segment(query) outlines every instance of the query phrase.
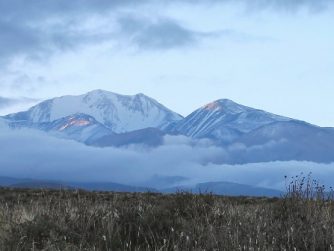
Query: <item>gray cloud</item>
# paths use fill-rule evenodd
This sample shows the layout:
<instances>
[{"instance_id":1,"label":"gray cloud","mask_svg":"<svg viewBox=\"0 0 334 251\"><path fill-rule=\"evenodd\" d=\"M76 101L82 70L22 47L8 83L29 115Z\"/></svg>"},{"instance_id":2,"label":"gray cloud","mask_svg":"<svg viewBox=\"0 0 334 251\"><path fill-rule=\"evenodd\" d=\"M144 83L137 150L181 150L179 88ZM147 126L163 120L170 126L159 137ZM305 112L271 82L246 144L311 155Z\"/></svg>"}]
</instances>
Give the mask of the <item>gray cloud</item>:
<instances>
[{"instance_id":1,"label":"gray cloud","mask_svg":"<svg viewBox=\"0 0 334 251\"><path fill-rule=\"evenodd\" d=\"M8 107L9 106L20 103L34 102L38 102L37 101L36 99L24 98L26 97L20 98L13 98L1 97L0 95L0 108Z\"/></svg>"},{"instance_id":2,"label":"gray cloud","mask_svg":"<svg viewBox=\"0 0 334 251\"><path fill-rule=\"evenodd\" d=\"M19 109L26 108L30 107L32 104L36 104L38 101L39 100L24 97L18 98L13 98L1 97L0 95L0 114L6 114L12 111L18 111Z\"/></svg>"},{"instance_id":3,"label":"gray cloud","mask_svg":"<svg viewBox=\"0 0 334 251\"><path fill-rule=\"evenodd\" d=\"M117 7L123 6L125 2L135 5L135 1L119 1L115 0L111 1L103 0L90 1L86 0L80 0L66 1L62 0L58 1L53 0L49 1L41 1L39 0L28 3L22 0L14 0L9 2L5 1L0 1L0 8L2 11L0 18L0 63L7 63L9 59L15 56L24 56L33 59L41 60L45 59L54 52L79 48L88 43L95 43L110 38L110 34L107 34L103 31L94 32L93 35L90 30L81 29L82 23L88 18L95 15L106 15Z\"/></svg>"},{"instance_id":4,"label":"gray cloud","mask_svg":"<svg viewBox=\"0 0 334 251\"><path fill-rule=\"evenodd\" d=\"M38 20L40 21L46 18L60 17L67 18L70 14L75 16L89 14L100 13L102 14L111 10L124 6L135 6L141 4L148 1L124 0L96 0L92 1L88 0L73 0L69 1L65 0L51 0L47 1L39 0L27 3L27 1L23 0L19 0L5 1L1 0L0 3L0 9L3 10L2 15L3 18L14 20Z\"/></svg>"},{"instance_id":5,"label":"gray cloud","mask_svg":"<svg viewBox=\"0 0 334 251\"><path fill-rule=\"evenodd\" d=\"M68 14L78 0L69 5L69 9L62 12L57 8L52 12L52 8L47 10L51 11L51 16L45 16L46 20L39 19L42 15L37 15L39 18L29 16L29 12L34 13L36 9L30 7L22 15L17 18L12 16L8 17L4 16L0 17L0 53L1 57L0 61L5 62L15 56L24 56L33 59L43 60L53 53L59 51L65 51L79 48L84 45L100 43L106 41L116 42L120 43L120 39L140 49L169 49L175 47L181 47L191 45L205 35L195 31L190 30L182 26L175 21L170 19L160 18L153 20L142 18L131 18L126 15L120 18L111 17L110 13L103 17L107 19L110 24L103 27L95 27L85 28L81 25L89 17L83 14L89 9L84 9L78 8L75 13ZM120 31L113 30L113 24L119 24ZM61 20L47 22L52 20L53 16ZM94 15L94 7L89 14ZM114 16L118 15L115 11Z\"/></svg>"},{"instance_id":6,"label":"gray cloud","mask_svg":"<svg viewBox=\"0 0 334 251\"><path fill-rule=\"evenodd\" d=\"M329 0L253 0L255 1L247 0L241 0L241 2L244 2L250 9L254 10L269 9L283 11L295 12L303 8L308 10L312 12L316 12L323 11L333 6L333 1Z\"/></svg>"},{"instance_id":7,"label":"gray cloud","mask_svg":"<svg viewBox=\"0 0 334 251\"><path fill-rule=\"evenodd\" d=\"M131 16L122 16L117 20L120 29L118 35L131 44L143 50L163 50L176 48L193 46L199 44L202 40L206 39L222 37L227 40L231 40L237 42L253 41L255 40L268 41L269 38L253 36L228 29L208 32L205 32L188 29L175 20L168 18L151 19Z\"/></svg>"},{"instance_id":8,"label":"gray cloud","mask_svg":"<svg viewBox=\"0 0 334 251\"><path fill-rule=\"evenodd\" d=\"M209 36L203 33L191 30L184 27L174 20L165 18L161 18L156 20L152 20L141 18L135 18L127 16L128 17L121 17L118 21L120 28L120 33L122 37L127 39L130 43L135 45L141 49L149 50L162 49L169 49L177 47L183 47L193 45L197 43L199 39Z\"/></svg>"},{"instance_id":9,"label":"gray cloud","mask_svg":"<svg viewBox=\"0 0 334 251\"><path fill-rule=\"evenodd\" d=\"M184 137L167 137L164 145L154 149L145 149L133 146L126 149L88 147L75 142L52 138L40 132L27 130L8 131L2 128L0 132L0 145L1 149L0 168L0 176L9 176L21 178L48 179L71 181L107 181L123 183L133 185L139 184L143 185L154 176L175 176L188 178L182 179L182 184L192 184L210 181L227 181L282 189L284 185L284 176L293 176L302 173L313 172L313 176L328 186L332 185L334 174L334 164L319 164L308 162L274 162L240 165L212 164L212 160L225 158L226 150L214 146L208 141L195 142Z\"/></svg>"},{"instance_id":10,"label":"gray cloud","mask_svg":"<svg viewBox=\"0 0 334 251\"><path fill-rule=\"evenodd\" d=\"M15 100L7 98L1 97L0 98L0 109L4 107L10 106L14 101L15 103Z\"/></svg>"},{"instance_id":11,"label":"gray cloud","mask_svg":"<svg viewBox=\"0 0 334 251\"><path fill-rule=\"evenodd\" d=\"M204 4L220 4L240 2L248 9L256 10L267 9L295 11L302 8L306 8L313 11L328 9L332 4L332 0L217 0L201 1L197 0L165 1L144 0L140 1L130 0L97 0L93 1L87 0L51 0L47 1L37 0L29 3L23 0L13 0L9 1L0 1L0 7L2 11L0 19L0 58L4 62L13 57L19 55L43 59L55 51L73 49L77 48L88 43L97 43L103 41L114 41L119 39L118 35L129 36L131 42L141 49L168 49L176 47L182 47L196 44L200 39L218 34L220 33L204 33L188 29L174 20L164 18L153 20L130 18L126 16L117 19L123 30L121 33L115 34L110 28L94 30L82 29L82 23L90 17L97 16L108 18L114 17L125 11L135 10L146 5L152 5L162 8L166 5L172 5L176 3L183 3L189 6Z\"/></svg>"},{"instance_id":12,"label":"gray cloud","mask_svg":"<svg viewBox=\"0 0 334 251\"><path fill-rule=\"evenodd\" d=\"M40 38L36 30L31 29L12 22L7 22L0 20L0 53L2 57L10 56L13 52L18 53L27 51L32 49L36 47L36 45L41 43Z\"/></svg>"},{"instance_id":13,"label":"gray cloud","mask_svg":"<svg viewBox=\"0 0 334 251\"><path fill-rule=\"evenodd\" d=\"M333 6L333 0L210 0L206 1L196 0L183 0L182 2L190 4L224 4L228 3L229 4L235 4L235 3L239 4L243 4L248 10L259 11L266 9L270 9L274 11L291 11L295 12L303 8L313 12L323 11L328 9ZM174 2L181 2L175 0Z\"/></svg>"},{"instance_id":14,"label":"gray cloud","mask_svg":"<svg viewBox=\"0 0 334 251\"><path fill-rule=\"evenodd\" d=\"M96 0L92 1L88 0L50 0L46 1L38 0L28 3L24 0L12 0L10 1L0 1L0 9L4 10L1 15L7 18L18 19L44 19L45 17L56 16L67 16L68 14L75 15L82 14L103 13L120 8L136 7L146 5L162 5L179 3L183 3L191 5L206 4L212 4L241 3L253 9L261 9L266 8L286 10L297 10L301 8L307 8L311 10L323 10L327 9L333 5L333 0L210 0L206 1L198 0L164 0L160 1L152 0Z\"/></svg>"},{"instance_id":15,"label":"gray cloud","mask_svg":"<svg viewBox=\"0 0 334 251\"><path fill-rule=\"evenodd\" d=\"M4 62L14 56L25 56L31 59L43 60L53 53L59 51L69 50L78 48L82 45L93 43L107 39L106 35L102 33L93 35L85 32L86 31L76 31L76 22L65 22L49 25L46 27L41 26L38 24L28 24L30 23L23 24L10 21L4 21L0 19L0 50L1 60Z\"/></svg>"}]
</instances>

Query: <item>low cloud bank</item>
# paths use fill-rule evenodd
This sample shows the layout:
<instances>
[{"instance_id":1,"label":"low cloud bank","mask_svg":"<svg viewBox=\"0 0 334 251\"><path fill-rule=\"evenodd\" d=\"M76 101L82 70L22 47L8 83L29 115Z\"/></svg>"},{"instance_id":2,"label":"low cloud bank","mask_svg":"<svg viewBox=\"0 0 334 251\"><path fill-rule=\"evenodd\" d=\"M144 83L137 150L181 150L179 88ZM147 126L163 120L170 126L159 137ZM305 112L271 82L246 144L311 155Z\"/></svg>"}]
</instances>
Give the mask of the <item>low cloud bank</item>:
<instances>
[{"instance_id":1,"label":"low cloud bank","mask_svg":"<svg viewBox=\"0 0 334 251\"><path fill-rule=\"evenodd\" d=\"M216 181L227 181L279 189L284 189L284 176L293 176L312 172L312 177L317 179L322 183L328 186L334 185L334 164L322 164L292 161L288 162L273 162L238 165L229 165L223 164L227 153L225 149L216 147L207 140L195 141L182 137L166 137L164 145L153 149L143 148L137 145L126 148L99 148L89 147L73 141L58 139L33 130L9 130L2 128L0 134L0 176L6 176L20 178L49 179L66 181L115 182L132 185L144 185L155 176L164 177L178 176L188 178L179 185L189 185L201 182Z\"/></svg>"}]
</instances>

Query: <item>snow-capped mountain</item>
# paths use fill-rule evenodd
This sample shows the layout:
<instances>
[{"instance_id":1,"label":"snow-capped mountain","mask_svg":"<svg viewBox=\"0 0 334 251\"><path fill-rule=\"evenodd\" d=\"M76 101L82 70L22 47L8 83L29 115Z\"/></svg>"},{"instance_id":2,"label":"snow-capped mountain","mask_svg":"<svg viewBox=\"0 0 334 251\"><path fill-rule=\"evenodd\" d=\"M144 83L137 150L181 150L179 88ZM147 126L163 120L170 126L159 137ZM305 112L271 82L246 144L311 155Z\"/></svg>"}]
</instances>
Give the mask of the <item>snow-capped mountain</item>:
<instances>
[{"instance_id":1,"label":"snow-capped mountain","mask_svg":"<svg viewBox=\"0 0 334 251\"><path fill-rule=\"evenodd\" d=\"M83 95L77 96L65 96L48 100L36 105L27 111L5 116L12 121L26 121L34 124L49 123L79 113L89 115L104 126L116 133L123 133L150 127L159 128L164 128L182 119L181 116L165 107L153 99L142 94L138 94L133 96L127 95L121 95L114 93L101 90L95 90Z\"/></svg>"},{"instance_id":2,"label":"snow-capped mountain","mask_svg":"<svg viewBox=\"0 0 334 251\"><path fill-rule=\"evenodd\" d=\"M33 107L27 111L8 115L0 119L0 128L30 128L47 132L49 135L78 141L92 146L103 147L113 146L118 147L134 144L141 144L152 147L157 147L163 143L165 134L182 135L195 139L209 138L218 147L223 147L227 154L224 158L215 161L233 164L256 162L299 160L301 161L328 162L334 161L334 129L315 126L304 122L276 115L260 110L241 105L227 99L217 100L198 109L185 118L168 109L154 100L142 94L127 96L104 91L96 90L80 96L66 96L47 100Z\"/></svg>"},{"instance_id":3,"label":"snow-capped mountain","mask_svg":"<svg viewBox=\"0 0 334 251\"><path fill-rule=\"evenodd\" d=\"M230 142L239 137L243 134L268 124L279 121L288 121L291 119L276 115L260 110L244 106L227 99L221 99L208 104L198 109L172 127L167 128L170 132L182 134L194 138L208 138L220 140L224 142Z\"/></svg>"}]
</instances>

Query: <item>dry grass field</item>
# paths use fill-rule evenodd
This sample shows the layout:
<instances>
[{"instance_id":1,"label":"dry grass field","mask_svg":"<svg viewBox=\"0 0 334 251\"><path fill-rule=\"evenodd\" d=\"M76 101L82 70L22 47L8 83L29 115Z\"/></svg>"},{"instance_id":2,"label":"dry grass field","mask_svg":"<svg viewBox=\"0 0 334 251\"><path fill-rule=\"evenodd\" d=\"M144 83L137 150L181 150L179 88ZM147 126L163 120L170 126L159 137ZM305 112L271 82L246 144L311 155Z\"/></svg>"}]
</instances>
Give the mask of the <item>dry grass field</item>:
<instances>
[{"instance_id":1,"label":"dry grass field","mask_svg":"<svg viewBox=\"0 0 334 251\"><path fill-rule=\"evenodd\" d=\"M59 190L0 189L0 242L1 250L165 250L334 250L334 202L322 188L312 181L299 179L288 185L286 195L281 198L224 197L207 194L196 195L185 193L167 195L148 193L113 193Z\"/></svg>"}]
</instances>

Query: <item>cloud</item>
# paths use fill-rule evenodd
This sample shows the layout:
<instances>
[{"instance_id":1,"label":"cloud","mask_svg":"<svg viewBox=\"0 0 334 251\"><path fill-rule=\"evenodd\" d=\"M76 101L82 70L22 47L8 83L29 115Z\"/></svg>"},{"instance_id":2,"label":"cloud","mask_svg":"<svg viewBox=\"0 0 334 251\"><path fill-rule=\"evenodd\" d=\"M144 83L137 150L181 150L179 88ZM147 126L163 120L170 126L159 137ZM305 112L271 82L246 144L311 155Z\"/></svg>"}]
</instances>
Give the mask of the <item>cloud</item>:
<instances>
[{"instance_id":1,"label":"cloud","mask_svg":"<svg viewBox=\"0 0 334 251\"><path fill-rule=\"evenodd\" d=\"M100 13L104 14L111 10L122 8L136 8L144 5L159 5L164 6L170 4L170 5L182 3L192 6L194 5L211 4L241 3L255 9L259 9L268 8L282 10L297 10L301 8L307 8L313 10L324 10L330 8L333 4L333 0L209 0L205 1L199 0L163 0L159 1L151 0L97 0L93 1L87 0L51 0L45 1L39 0L29 3L24 0L13 0L9 1L0 1L0 9L4 10L1 16L18 19L44 19L45 17L62 16L84 14Z\"/></svg>"},{"instance_id":2,"label":"cloud","mask_svg":"<svg viewBox=\"0 0 334 251\"><path fill-rule=\"evenodd\" d=\"M257 0L253 1L249 0L239 0L242 2L247 5L250 9L255 10L269 9L273 10L284 11L295 12L301 9L306 9L312 12L317 12L326 10L333 6L333 1L329 0Z\"/></svg>"},{"instance_id":3,"label":"cloud","mask_svg":"<svg viewBox=\"0 0 334 251\"><path fill-rule=\"evenodd\" d=\"M44 4L38 1L31 6L31 4L26 8L20 8L16 13L10 4L3 6L3 9L9 8L8 13L0 18L0 62L5 63L14 58L20 56L31 59L40 60L44 60L55 53L78 49L83 46L92 45L97 45L104 42L116 43L120 44L125 41L131 46L135 46L139 49L161 50L194 45L201 39L211 35L199 32L188 29L174 20L167 18L158 17L150 19L141 17L131 17L127 14L121 14L112 8L124 5L116 2L108 6L107 2L101 1L101 6L97 5L91 9L79 7L79 1L68 1L62 4L61 3L52 5ZM36 9L44 9L43 13L37 15ZM67 6L63 12L61 6ZM24 13L20 13L22 9L26 9ZM115 29L118 24L119 30Z\"/></svg>"},{"instance_id":4,"label":"cloud","mask_svg":"<svg viewBox=\"0 0 334 251\"><path fill-rule=\"evenodd\" d=\"M210 0L206 1L196 0L184 0L180 2L183 2L189 4L241 4L245 6L248 10L259 11L266 9L269 9L275 11L284 11L295 12L301 9L306 9L312 12L316 12L323 11L330 9L333 5L333 0ZM177 0L172 1L177 3Z\"/></svg>"},{"instance_id":5,"label":"cloud","mask_svg":"<svg viewBox=\"0 0 334 251\"><path fill-rule=\"evenodd\" d=\"M120 27L119 34L123 39L127 40L130 44L134 45L140 49L149 50L161 50L192 46L197 44L201 39L208 38L215 36L215 32L200 32L189 29L183 26L175 20L168 18L160 18L152 19L129 16L123 16L118 19L118 23Z\"/></svg>"},{"instance_id":6,"label":"cloud","mask_svg":"<svg viewBox=\"0 0 334 251\"><path fill-rule=\"evenodd\" d=\"M8 114L12 112L22 111L22 110L27 108L38 102L38 100L24 97L18 98L11 98L1 97L0 95L0 115L4 115Z\"/></svg>"},{"instance_id":7,"label":"cloud","mask_svg":"<svg viewBox=\"0 0 334 251\"><path fill-rule=\"evenodd\" d=\"M12 55L14 53L19 53L31 50L36 47L36 45L41 43L38 33L35 34L36 30L31 29L11 22L0 20L0 54L2 58L5 58Z\"/></svg>"},{"instance_id":8,"label":"cloud","mask_svg":"<svg viewBox=\"0 0 334 251\"><path fill-rule=\"evenodd\" d=\"M0 85L3 89L3 95L10 95L13 90L20 90L23 95L27 95L33 88L38 92L43 92L34 75L42 75L47 80L41 86L45 89L60 83L62 86L69 85L65 82L88 82L88 78L94 78L89 82L104 83L104 79L97 76L83 67L92 68L88 62L94 62L105 65L112 64L117 56L124 62L134 55L127 54L127 50L139 52L143 52L143 59L152 52L161 52L179 49L187 49L198 52L203 51L211 54L209 46L217 46L235 48L234 44L223 45L224 41L243 42L266 39L249 34L243 34L237 30L230 29L222 23L222 29L218 28L211 30L207 27L199 29L192 23L182 22L189 17L189 9L194 8L198 11L200 5L227 4L256 11L265 9L296 10L304 8L311 9L325 9L330 7L329 1L269 1L223 0L193 1L182 0L178 1L126 0L98 0L94 1L84 0L50 0L46 1L38 0L30 2L22 0L13 0L9 1L0 1L0 8L2 12L0 19ZM12 80L18 77L17 71L21 75L27 75L32 81ZM129 81L127 76L117 75L116 81ZM184 16L174 9L182 3L181 11L185 9ZM213 40L218 40L205 48L199 46ZM201 18L205 19L209 12L205 10ZM16 72L14 76L5 71L9 69ZM191 69L195 69L193 64L188 64ZM71 67L65 66L72 62ZM163 71L163 66L157 70ZM126 51L121 55L117 53ZM216 69L211 67L211 72ZM135 57L133 64L137 62ZM78 80L81 76L84 80Z\"/></svg>"},{"instance_id":9,"label":"cloud","mask_svg":"<svg viewBox=\"0 0 334 251\"><path fill-rule=\"evenodd\" d=\"M332 0L254 0L217 0L201 1L197 0L163 1L144 0L140 1L130 0L97 0L93 1L85 0L54 0L44 1L40 0L29 2L22 0L13 0L11 1L0 1L0 8L2 12L0 19L0 56L2 63L6 63L15 56L22 56L40 59L44 59L58 51L77 49L84 45L91 44L96 44L107 41L119 41L118 35L129 36L131 42L140 49L168 49L193 45L202 39L219 34L219 32L203 32L192 30L169 18L160 18L156 14L156 20L137 18L130 18L127 13L136 13L146 6L154 6L161 9L176 4L183 3L189 8L202 4L231 4L240 3L248 9L254 10L271 9L275 10L296 11L302 8L306 8L313 11L319 11L327 9L332 5ZM99 27L93 25L89 28L85 27L86 22L93 22L100 18L108 20L110 26ZM116 35L112 28L115 17L123 30ZM227 36L228 31L223 31Z\"/></svg>"},{"instance_id":10,"label":"cloud","mask_svg":"<svg viewBox=\"0 0 334 251\"><path fill-rule=\"evenodd\" d=\"M210 39L223 38L227 40L235 42L255 41L267 41L270 39L265 37L254 36L229 29L212 31L206 32L189 29L182 25L177 21L170 18L158 18L152 19L140 17L128 16L121 16L117 21L119 28L118 36L122 38L127 44L133 45L142 50L166 50L170 49L195 46L206 39Z\"/></svg>"},{"instance_id":11,"label":"cloud","mask_svg":"<svg viewBox=\"0 0 334 251\"><path fill-rule=\"evenodd\" d=\"M68 17L68 15L81 15L97 13L104 13L116 8L124 6L136 6L139 2L135 0L97 0L93 1L87 0L73 0L69 1L65 0L51 0L47 1L37 0L28 4L25 0L13 0L11 1L0 1L0 9L7 10L2 12L2 17L9 19L24 20L42 20L46 18L61 17ZM140 4L148 1L142 0Z\"/></svg>"},{"instance_id":12,"label":"cloud","mask_svg":"<svg viewBox=\"0 0 334 251\"><path fill-rule=\"evenodd\" d=\"M313 177L318 179L327 186L332 185L334 174L334 164L319 164L308 162L274 162L237 165L229 165L211 162L216 159L224 159L226 150L211 145L208 141L196 142L189 142L183 138L169 137L165 144L160 147L150 150L137 147L130 147L126 149L106 148L101 149L86 146L73 141L68 141L50 137L43 133L29 130L18 130L14 131L1 129L0 134L0 150L1 154L0 161L0 176L9 176L21 178L48 179L71 181L104 181L123 183L133 185L147 185L150 180L155 177L178 177L182 184L192 184L210 181L227 181L260 186L284 189L284 176L293 176L304 172L306 176L309 172L313 172Z\"/></svg>"},{"instance_id":13,"label":"cloud","mask_svg":"<svg viewBox=\"0 0 334 251\"><path fill-rule=\"evenodd\" d=\"M0 8L2 12L0 19L0 63L8 64L8 61L18 56L28 57L30 59L44 60L53 54L60 51L71 50L79 48L83 45L100 42L111 38L110 34L106 34L104 30L96 31L94 27L87 29L84 26L85 22L95 18L95 16L110 16L109 12L113 12L116 7L123 6L125 2L131 2L135 5L134 1L122 1L114 0L110 1L102 0L91 1L83 0L64 1L64 0L57 1L53 0L49 1L42 1L38 0L30 3L20 0L14 0L12 1L0 1Z\"/></svg>"},{"instance_id":14,"label":"cloud","mask_svg":"<svg viewBox=\"0 0 334 251\"><path fill-rule=\"evenodd\" d=\"M142 49L169 49L177 47L182 47L191 45L195 44L198 40L200 33L187 29L179 24L175 21L170 19L160 19L155 21L151 21L147 19L143 19L127 17L123 17L119 19L119 23L121 26L121 34L126 37L130 37L130 42L136 45Z\"/></svg>"},{"instance_id":15,"label":"cloud","mask_svg":"<svg viewBox=\"0 0 334 251\"><path fill-rule=\"evenodd\" d=\"M37 100L28 98L12 98L0 97L0 109L2 108L6 108L6 107L21 103L24 103L37 102Z\"/></svg>"},{"instance_id":16,"label":"cloud","mask_svg":"<svg viewBox=\"0 0 334 251\"><path fill-rule=\"evenodd\" d=\"M16 23L12 21L5 21L0 19L0 54L1 56L0 63L8 63L9 60L19 56L22 56L31 60L43 61L53 54L60 51L67 51L77 49L84 45L93 44L109 39L110 35L106 34L103 32L92 34L90 30L78 30L77 23L64 20L54 24L43 25L41 19L40 23L33 23L29 24L29 21L20 21Z\"/></svg>"},{"instance_id":17,"label":"cloud","mask_svg":"<svg viewBox=\"0 0 334 251\"><path fill-rule=\"evenodd\" d=\"M13 100L8 98L0 97L0 109L6 107L10 105L15 101Z\"/></svg>"}]
</instances>

